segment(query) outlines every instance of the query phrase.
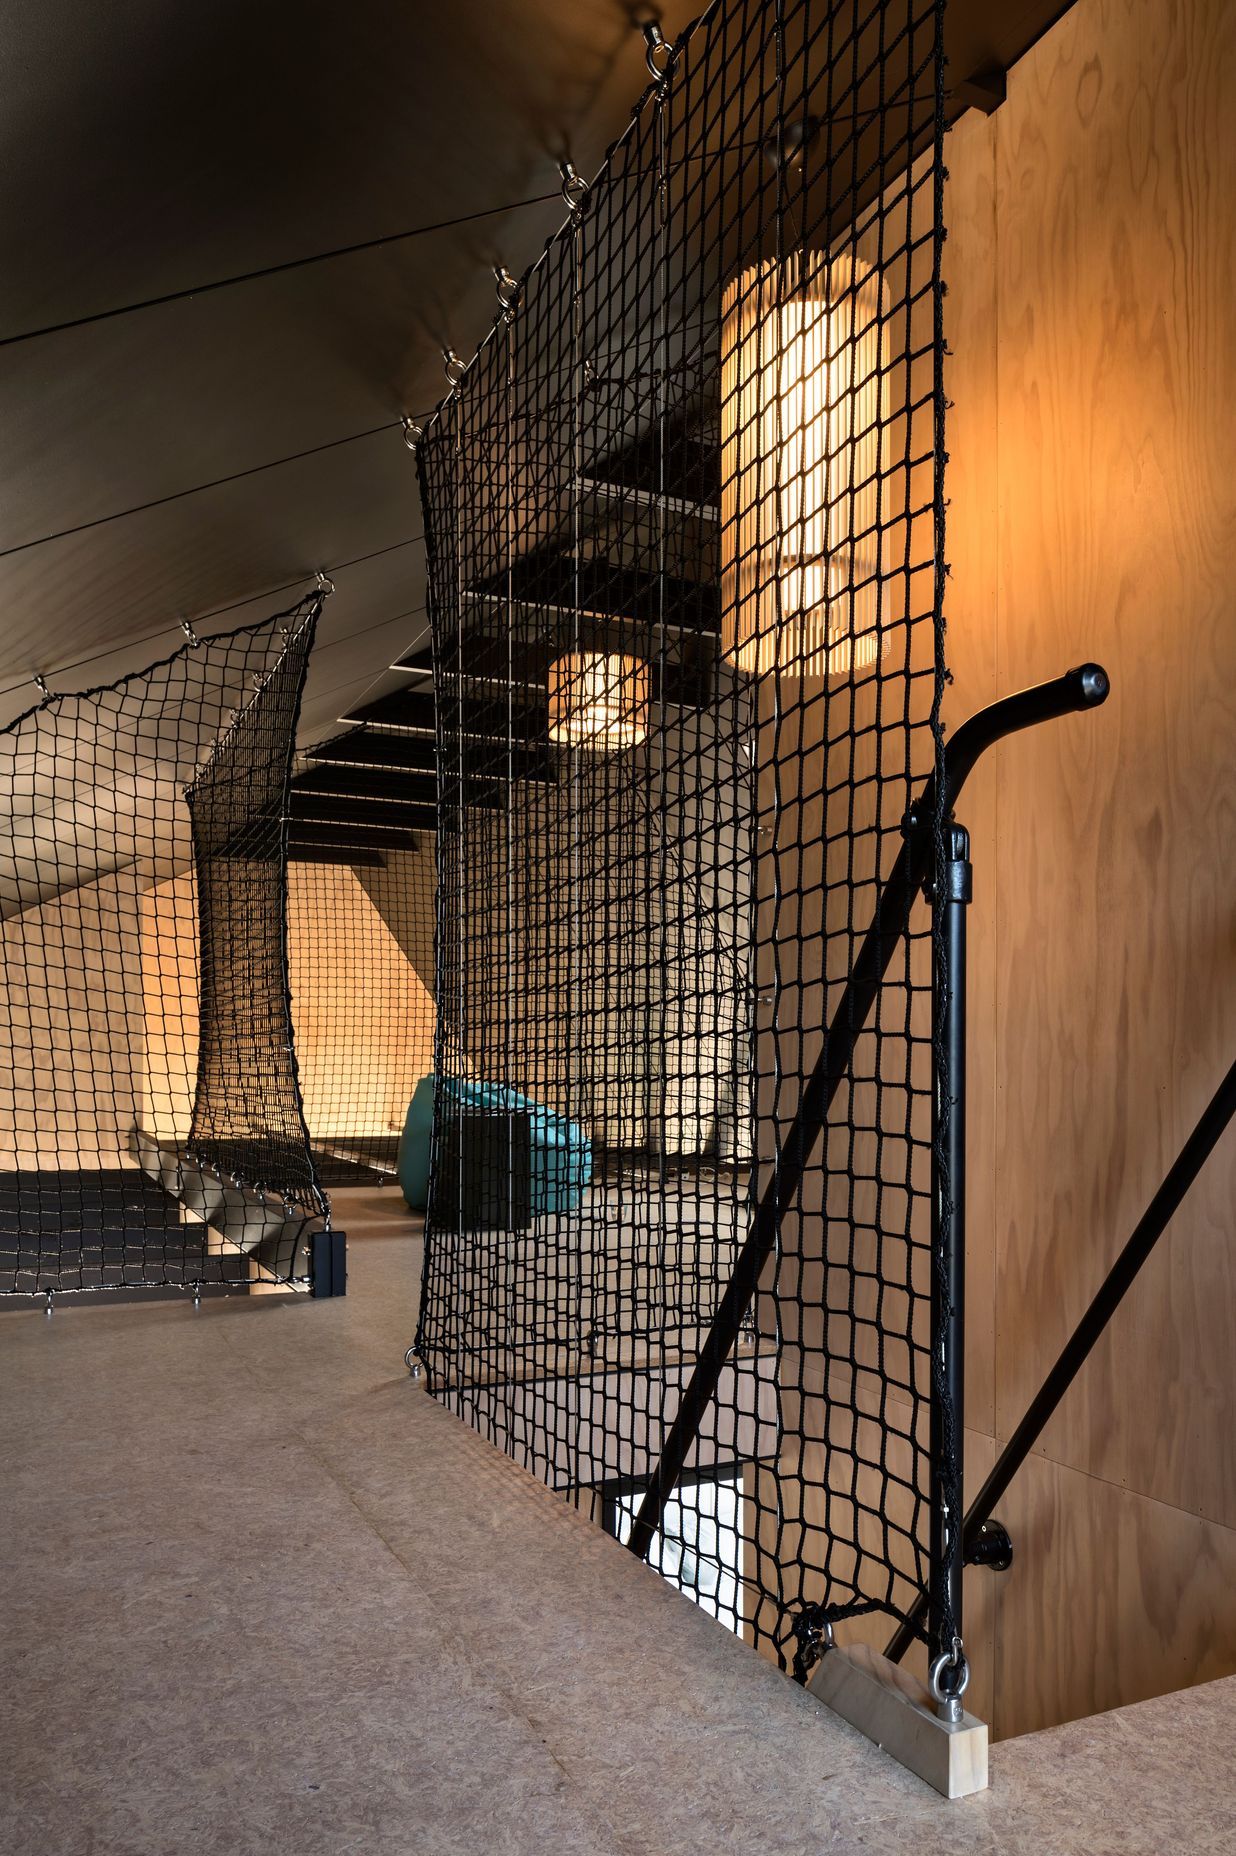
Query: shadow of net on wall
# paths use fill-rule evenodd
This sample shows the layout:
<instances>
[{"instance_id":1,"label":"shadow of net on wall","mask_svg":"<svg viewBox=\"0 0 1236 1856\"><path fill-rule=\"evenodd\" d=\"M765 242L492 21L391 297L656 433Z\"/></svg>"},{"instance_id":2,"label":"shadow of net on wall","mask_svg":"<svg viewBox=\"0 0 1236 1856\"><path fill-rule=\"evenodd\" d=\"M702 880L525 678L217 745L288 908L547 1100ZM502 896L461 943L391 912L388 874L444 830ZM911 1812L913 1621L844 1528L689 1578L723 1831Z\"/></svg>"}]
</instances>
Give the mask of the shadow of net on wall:
<instances>
[{"instance_id":1,"label":"shadow of net on wall","mask_svg":"<svg viewBox=\"0 0 1236 1856\"><path fill-rule=\"evenodd\" d=\"M173 656L107 688L49 697L0 733L0 800L10 817L10 836L0 857L0 998L0 1292L52 1292L153 1287L300 1285L309 1279L309 1240L330 1221L308 1141L293 1045L286 944L287 796L301 694L320 604L319 595L258 625L186 645Z\"/></svg>"},{"instance_id":2,"label":"shadow of net on wall","mask_svg":"<svg viewBox=\"0 0 1236 1856\"><path fill-rule=\"evenodd\" d=\"M940 338L941 6L719 0L659 67L624 136L520 285L418 445L429 552L439 736L439 978L433 1183L417 1348L434 1395L620 1537L628 1531L762 1195L776 1191L780 1151L896 856L911 800L938 766L943 677ZM876 1635L915 1611L930 1575L932 939L925 906L893 947L879 1000L778 1223L777 1244L728 1355L650 1557L675 1583L784 1667L802 1611Z\"/></svg>"}]
</instances>

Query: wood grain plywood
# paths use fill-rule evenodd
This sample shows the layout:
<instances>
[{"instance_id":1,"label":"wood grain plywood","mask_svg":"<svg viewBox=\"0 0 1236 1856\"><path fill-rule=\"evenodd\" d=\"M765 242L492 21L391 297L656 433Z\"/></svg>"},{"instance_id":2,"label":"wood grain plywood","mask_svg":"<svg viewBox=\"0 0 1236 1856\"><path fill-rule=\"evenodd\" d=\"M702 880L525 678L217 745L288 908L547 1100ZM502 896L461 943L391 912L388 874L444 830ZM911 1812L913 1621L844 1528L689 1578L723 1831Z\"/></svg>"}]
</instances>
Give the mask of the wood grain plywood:
<instances>
[{"instance_id":1,"label":"wood grain plywood","mask_svg":"<svg viewBox=\"0 0 1236 1856\"><path fill-rule=\"evenodd\" d=\"M1000 1580L996 1730L1003 1739L1231 1674L1236 1667L1236 1642L1231 1595L1236 1582L1236 1532L1038 1457L1028 1463L1001 1508L1017 1544L1017 1562Z\"/></svg>"},{"instance_id":2,"label":"wood grain plywood","mask_svg":"<svg viewBox=\"0 0 1236 1856\"><path fill-rule=\"evenodd\" d=\"M190 869L151 887L140 897L140 961L144 1020L143 1057L138 1121L143 1130L169 1149L189 1138L196 1086L199 1034L198 922L195 873Z\"/></svg>"},{"instance_id":3,"label":"wood grain plywood","mask_svg":"<svg viewBox=\"0 0 1236 1856\"><path fill-rule=\"evenodd\" d=\"M1114 695L1099 715L1068 720L1000 748L996 1041L1000 1209L999 1430L1007 1433L1186 1136L1236 1048L1236 635L1231 588L1236 555L1236 432L1229 410L1235 384L1236 12L1223 0L1084 0L1018 67L997 124L999 411L999 678L1012 689L1092 656L1111 669ZM1236 1524L1231 1335L1236 1322L1236 1140L1209 1167L1044 1440L1052 1457L1180 1508Z\"/></svg>"},{"instance_id":4,"label":"wood grain plywood","mask_svg":"<svg viewBox=\"0 0 1236 1856\"><path fill-rule=\"evenodd\" d=\"M48 899L0 923L0 973L3 977L3 1010L13 1053L12 1067L0 1079L0 1171L28 1168L88 1170L126 1165L141 1078L143 1022L135 917L137 897L133 871L124 870Z\"/></svg>"},{"instance_id":5,"label":"wood grain plywood","mask_svg":"<svg viewBox=\"0 0 1236 1856\"><path fill-rule=\"evenodd\" d=\"M411 958L420 946L388 897L383 913L350 867L291 864L288 870L288 960L293 1019L306 1122L313 1140L322 1143L391 1136L401 1130L413 1089L433 1068L434 1005Z\"/></svg>"}]
</instances>

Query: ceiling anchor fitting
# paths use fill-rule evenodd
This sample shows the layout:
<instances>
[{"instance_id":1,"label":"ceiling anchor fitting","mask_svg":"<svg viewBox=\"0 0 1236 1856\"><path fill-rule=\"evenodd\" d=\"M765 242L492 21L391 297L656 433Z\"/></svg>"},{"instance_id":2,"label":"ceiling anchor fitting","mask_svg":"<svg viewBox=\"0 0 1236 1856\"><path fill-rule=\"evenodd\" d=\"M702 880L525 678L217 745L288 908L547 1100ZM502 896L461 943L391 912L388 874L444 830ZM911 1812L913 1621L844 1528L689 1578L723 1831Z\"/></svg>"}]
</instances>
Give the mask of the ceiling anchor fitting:
<instances>
[{"instance_id":1,"label":"ceiling anchor fitting","mask_svg":"<svg viewBox=\"0 0 1236 1856\"><path fill-rule=\"evenodd\" d=\"M183 620L180 627L191 647L198 648L201 642L191 622Z\"/></svg>"},{"instance_id":2,"label":"ceiling anchor fitting","mask_svg":"<svg viewBox=\"0 0 1236 1856\"><path fill-rule=\"evenodd\" d=\"M424 435L424 428L410 416L404 416L401 422L404 436L404 441L409 450L415 451Z\"/></svg>"},{"instance_id":3,"label":"ceiling anchor fitting","mask_svg":"<svg viewBox=\"0 0 1236 1856\"><path fill-rule=\"evenodd\" d=\"M795 173L802 172L808 153L817 140L823 125L820 119L809 113L798 118L782 120L764 140L762 145L765 158L771 168L776 171L786 170Z\"/></svg>"},{"instance_id":4,"label":"ceiling anchor fitting","mask_svg":"<svg viewBox=\"0 0 1236 1856\"><path fill-rule=\"evenodd\" d=\"M569 208L574 212L581 207L588 192L588 184L578 172L570 158L566 157L561 160L559 164L562 197Z\"/></svg>"},{"instance_id":5,"label":"ceiling anchor fitting","mask_svg":"<svg viewBox=\"0 0 1236 1856\"><path fill-rule=\"evenodd\" d=\"M442 351L445 372L449 383L454 387L459 384L467 370L468 363L463 360L451 347L444 347Z\"/></svg>"},{"instance_id":6,"label":"ceiling anchor fitting","mask_svg":"<svg viewBox=\"0 0 1236 1856\"><path fill-rule=\"evenodd\" d=\"M320 593L325 597L335 592L335 583L321 570L317 570L315 576L315 584Z\"/></svg>"},{"instance_id":7,"label":"ceiling anchor fitting","mask_svg":"<svg viewBox=\"0 0 1236 1856\"><path fill-rule=\"evenodd\" d=\"M673 47L666 41L659 22L651 21L641 26L646 46L645 57L646 66L654 81L659 82L667 75L673 60Z\"/></svg>"},{"instance_id":8,"label":"ceiling anchor fitting","mask_svg":"<svg viewBox=\"0 0 1236 1856\"><path fill-rule=\"evenodd\" d=\"M498 299L503 309L508 311L514 308L519 292L519 282L502 264L495 266L493 271Z\"/></svg>"}]
</instances>

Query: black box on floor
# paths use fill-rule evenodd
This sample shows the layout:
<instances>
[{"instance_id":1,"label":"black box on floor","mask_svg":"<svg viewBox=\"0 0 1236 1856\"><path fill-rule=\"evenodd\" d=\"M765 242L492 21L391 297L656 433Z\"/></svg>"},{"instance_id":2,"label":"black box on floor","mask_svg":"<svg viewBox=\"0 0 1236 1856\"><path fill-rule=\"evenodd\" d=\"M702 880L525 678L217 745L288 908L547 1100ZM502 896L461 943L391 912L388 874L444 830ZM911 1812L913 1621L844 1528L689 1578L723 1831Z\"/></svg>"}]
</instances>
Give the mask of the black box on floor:
<instances>
[{"instance_id":1,"label":"black box on floor","mask_svg":"<svg viewBox=\"0 0 1236 1856\"><path fill-rule=\"evenodd\" d=\"M531 1116L526 1110L469 1110L451 1118L442 1132L430 1219L440 1229L456 1230L489 1229L513 1231L526 1230L531 1222Z\"/></svg>"}]
</instances>

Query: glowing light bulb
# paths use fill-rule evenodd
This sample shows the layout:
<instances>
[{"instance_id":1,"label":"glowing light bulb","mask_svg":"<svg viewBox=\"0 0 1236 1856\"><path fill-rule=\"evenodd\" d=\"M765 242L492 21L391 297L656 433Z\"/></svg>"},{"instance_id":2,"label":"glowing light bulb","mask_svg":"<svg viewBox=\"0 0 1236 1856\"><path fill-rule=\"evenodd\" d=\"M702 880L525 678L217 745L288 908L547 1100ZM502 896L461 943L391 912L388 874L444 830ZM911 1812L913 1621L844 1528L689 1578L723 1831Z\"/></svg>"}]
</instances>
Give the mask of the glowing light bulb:
<instances>
[{"instance_id":1,"label":"glowing light bulb","mask_svg":"<svg viewBox=\"0 0 1236 1856\"><path fill-rule=\"evenodd\" d=\"M877 663L884 645L879 626L882 301L879 279L856 258L797 254L744 271L725 291L722 314L722 653L742 671L817 677L845 674Z\"/></svg>"},{"instance_id":2,"label":"glowing light bulb","mask_svg":"<svg viewBox=\"0 0 1236 1856\"><path fill-rule=\"evenodd\" d=\"M552 743L608 751L637 746L648 736L649 671L647 663L637 657L599 652L576 652L563 655L551 665L549 673L549 738Z\"/></svg>"}]
</instances>

